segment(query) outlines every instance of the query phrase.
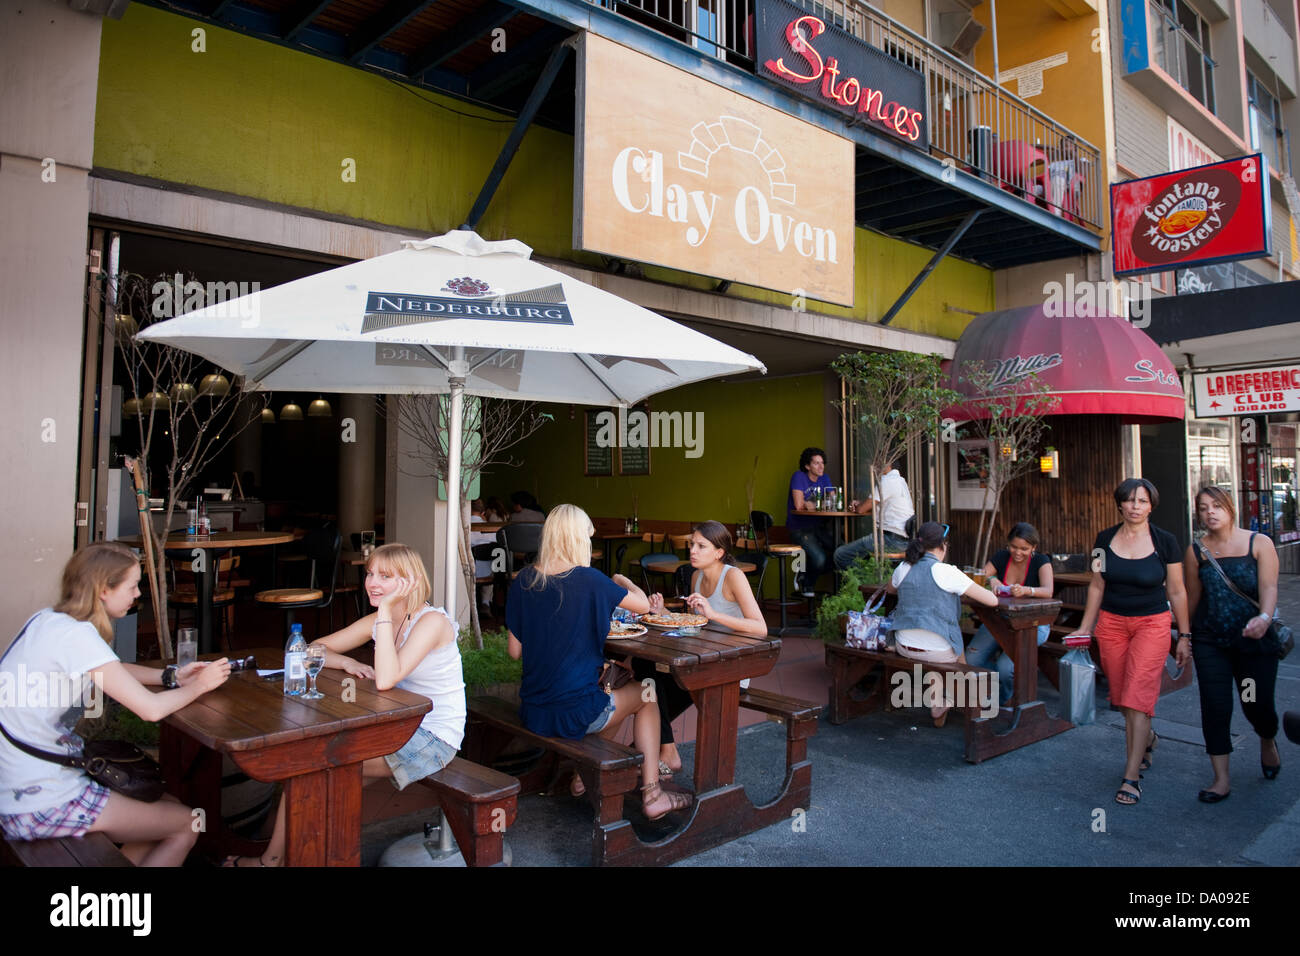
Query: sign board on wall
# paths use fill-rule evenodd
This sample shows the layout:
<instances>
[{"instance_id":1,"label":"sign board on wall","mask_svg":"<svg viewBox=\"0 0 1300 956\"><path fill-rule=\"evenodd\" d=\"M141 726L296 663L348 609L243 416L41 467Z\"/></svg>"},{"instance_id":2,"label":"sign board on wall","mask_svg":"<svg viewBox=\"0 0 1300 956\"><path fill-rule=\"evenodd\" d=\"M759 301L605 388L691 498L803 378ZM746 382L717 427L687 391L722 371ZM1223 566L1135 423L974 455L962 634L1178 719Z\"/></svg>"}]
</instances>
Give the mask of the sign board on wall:
<instances>
[{"instance_id":1,"label":"sign board on wall","mask_svg":"<svg viewBox=\"0 0 1300 956\"><path fill-rule=\"evenodd\" d=\"M1193 374L1193 383L1196 417L1201 418L1215 418L1254 414L1300 410L1300 363L1273 367Z\"/></svg>"},{"instance_id":2,"label":"sign board on wall","mask_svg":"<svg viewBox=\"0 0 1300 956\"><path fill-rule=\"evenodd\" d=\"M1257 154L1111 185L1111 219L1113 224L1114 272L1119 275L1168 270L1171 266L1183 266L1269 255L1270 205L1267 194L1268 171L1263 155Z\"/></svg>"},{"instance_id":3,"label":"sign board on wall","mask_svg":"<svg viewBox=\"0 0 1300 956\"><path fill-rule=\"evenodd\" d=\"M1169 170L1181 170L1221 161L1221 157L1171 117L1167 117L1169 158Z\"/></svg>"},{"instance_id":4,"label":"sign board on wall","mask_svg":"<svg viewBox=\"0 0 1300 956\"><path fill-rule=\"evenodd\" d=\"M854 158L852 142L594 34L583 33L579 62L575 178L575 248L735 281L848 306L854 303ZM633 108L617 91L639 91Z\"/></svg>"},{"instance_id":5,"label":"sign board on wall","mask_svg":"<svg viewBox=\"0 0 1300 956\"><path fill-rule=\"evenodd\" d=\"M756 32L756 69L759 75L790 88L819 105L830 107L873 129L881 131L923 149L928 146L926 85L923 73L855 37L834 24L784 0L757 0L755 10Z\"/></svg>"}]
</instances>

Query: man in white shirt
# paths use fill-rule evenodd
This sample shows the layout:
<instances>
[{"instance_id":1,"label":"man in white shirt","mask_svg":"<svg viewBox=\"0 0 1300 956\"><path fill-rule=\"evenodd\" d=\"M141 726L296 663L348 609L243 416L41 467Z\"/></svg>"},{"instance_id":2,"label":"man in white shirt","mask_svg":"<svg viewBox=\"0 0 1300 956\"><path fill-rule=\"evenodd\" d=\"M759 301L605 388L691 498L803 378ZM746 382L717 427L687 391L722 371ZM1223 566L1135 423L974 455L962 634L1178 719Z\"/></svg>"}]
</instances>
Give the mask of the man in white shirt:
<instances>
[{"instance_id":1,"label":"man in white shirt","mask_svg":"<svg viewBox=\"0 0 1300 956\"><path fill-rule=\"evenodd\" d=\"M851 503L850 509L862 514L874 513L883 533L883 545L886 553L895 553L905 551L908 541L906 530L907 523L915 514L907 484L898 471L893 462L881 478L871 498L860 503L855 501ZM845 570L858 558L874 553L874 540L871 534L836 548L834 555L834 564L837 570Z\"/></svg>"}]
</instances>

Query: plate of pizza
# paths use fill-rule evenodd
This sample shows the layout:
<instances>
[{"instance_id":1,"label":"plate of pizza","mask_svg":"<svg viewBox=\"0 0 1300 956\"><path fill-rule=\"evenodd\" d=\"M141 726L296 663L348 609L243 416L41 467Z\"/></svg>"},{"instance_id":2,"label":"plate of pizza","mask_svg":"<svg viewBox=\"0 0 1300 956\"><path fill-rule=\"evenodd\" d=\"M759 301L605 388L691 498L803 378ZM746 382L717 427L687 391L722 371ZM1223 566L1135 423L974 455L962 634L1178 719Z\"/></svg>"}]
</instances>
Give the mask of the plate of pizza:
<instances>
[{"instance_id":1,"label":"plate of pizza","mask_svg":"<svg viewBox=\"0 0 1300 956\"><path fill-rule=\"evenodd\" d=\"M647 633L647 629L644 625L633 622L623 622L611 620L608 633L607 638L627 638L639 636Z\"/></svg>"},{"instance_id":2,"label":"plate of pizza","mask_svg":"<svg viewBox=\"0 0 1300 956\"><path fill-rule=\"evenodd\" d=\"M641 617L641 622L651 627L663 629L672 629L684 627L702 627L708 623L708 619L703 615L691 613L666 612L661 614L646 614Z\"/></svg>"}]
</instances>

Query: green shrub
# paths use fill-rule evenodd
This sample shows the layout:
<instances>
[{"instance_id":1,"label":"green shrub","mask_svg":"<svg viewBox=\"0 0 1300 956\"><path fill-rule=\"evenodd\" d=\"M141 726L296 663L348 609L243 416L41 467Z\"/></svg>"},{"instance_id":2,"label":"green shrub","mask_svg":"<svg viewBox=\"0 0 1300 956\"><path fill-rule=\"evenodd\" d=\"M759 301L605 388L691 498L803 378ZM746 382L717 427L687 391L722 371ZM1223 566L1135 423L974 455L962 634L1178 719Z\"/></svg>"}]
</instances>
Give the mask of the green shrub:
<instances>
[{"instance_id":1,"label":"green shrub","mask_svg":"<svg viewBox=\"0 0 1300 956\"><path fill-rule=\"evenodd\" d=\"M892 575L893 567L891 563L869 555L855 560L853 564L843 572L842 585L838 593L824 600L818 609L815 634L823 641L837 643L842 640L839 619L841 615L851 611L862 611L867 601L861 590L864 585L873 589L888 581Z\"/></svg>"},{"instance_id":2,"label":"green shrub","mask_svg":"<svg viewBox=\"0 0 1300 956\"><path fill-rule=\"evenodd\" d=\"M508 630L502 628L495 631L483 631L483 649L475 648L472 634L467 631L460 637L460 648L462 659L464 680L467 687L483 687L491 684L519 682L522 676L522 663L509 657L507 650Z\"/></svg>"}]
</instances>

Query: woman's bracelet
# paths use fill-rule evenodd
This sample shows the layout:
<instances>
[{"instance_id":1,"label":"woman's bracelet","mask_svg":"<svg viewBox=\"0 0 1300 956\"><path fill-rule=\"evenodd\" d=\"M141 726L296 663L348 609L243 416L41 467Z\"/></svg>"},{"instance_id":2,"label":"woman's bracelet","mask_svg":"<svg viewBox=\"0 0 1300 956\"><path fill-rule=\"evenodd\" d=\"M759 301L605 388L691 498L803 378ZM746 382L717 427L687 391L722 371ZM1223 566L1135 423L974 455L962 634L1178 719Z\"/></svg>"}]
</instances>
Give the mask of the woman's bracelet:
<instances>
[{"instance_id":1,"label":"woman's bracelet","mask_svg":"<svg viewBox=\"0 0 1300 956\"><path fill-rule=\"evenodd\" d=\"M390 618L385 620L376 620L375 625L384 624L392 624L393 622Z\"/></svg>"}]
</instances>

